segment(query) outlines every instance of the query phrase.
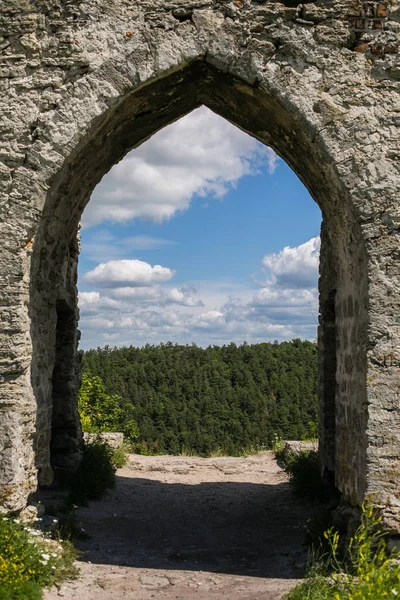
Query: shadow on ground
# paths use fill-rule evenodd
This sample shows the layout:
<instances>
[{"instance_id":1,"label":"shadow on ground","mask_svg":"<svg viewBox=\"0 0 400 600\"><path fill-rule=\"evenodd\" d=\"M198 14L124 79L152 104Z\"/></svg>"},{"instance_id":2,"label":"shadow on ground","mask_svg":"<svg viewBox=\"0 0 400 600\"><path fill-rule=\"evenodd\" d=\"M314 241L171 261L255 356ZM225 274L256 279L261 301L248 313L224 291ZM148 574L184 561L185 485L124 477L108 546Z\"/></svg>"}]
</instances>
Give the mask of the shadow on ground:
<instances>
[{"instance_id":1,"label":"shadow on ground","mask_svg":"<svg viewBox=\"0 0 400 600\"><path fill-rule=\"evenodd\" d=\"M91 539L80 542L81 560L101 564L157 569L202 571L270 578L296 578L303 576L306 553L302 544L307 510L291 497L288 483L264 484L236 482L211 482L188 485L181 483L167 483L152 479L118 476L116 489L105 499L78 510L79 520Z\"/></svg>"}]
</instances>

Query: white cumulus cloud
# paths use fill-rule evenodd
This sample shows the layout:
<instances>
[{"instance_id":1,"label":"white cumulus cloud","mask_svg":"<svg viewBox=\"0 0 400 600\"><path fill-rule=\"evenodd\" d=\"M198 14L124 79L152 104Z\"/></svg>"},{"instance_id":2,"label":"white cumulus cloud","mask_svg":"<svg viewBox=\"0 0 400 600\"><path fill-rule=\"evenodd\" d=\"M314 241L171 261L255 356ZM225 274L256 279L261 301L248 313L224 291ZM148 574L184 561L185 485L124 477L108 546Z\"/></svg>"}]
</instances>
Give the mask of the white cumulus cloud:
<instances>
[{"instance_id":1,"label":"white cumulus cloud","mask_svg":"<svg viewBox=\"0 0 400 600\"><path fill-rule=\"evenodd\" d=\"M146 286L167 281L174 275L174 271L168 268L158 265L152 266L146 262L135 259L123 259L119 260L112 260L108 262L100 264L92 270L83 275L83 280L87 283L106 288L129 286L134 287Z\"/></svg>"},{"instance_id":2,"label":"white cumulus cloud","mask_svg":"<svg viewBox=\"0 0 400 600\"><path fill-rule=\"evenodd\" d=\"M311 302L314 303L316 298L315 290L316 280L314 278L314 288L310 289L282 289L270 287L265 287L255 293L252 298L251 303L251 307L289 308L303 306Z\"/></svg>"},{"instance_id":3,"label":"white cumulus cloud","mask_svg":"<svg viewBox=\"0 0 400 600\"><path fill-rule=\"evenodd\" d=\"M101 296L99 292L93 291L89 292L79 292L79 305L81 313L88 314L96 314L100 310L115 310L119 311L124 309L125 307L123 303L119 301L112 298Z\"/></svg>"},{"instance_id":4,"label":"white cumulus cloud","mask_svg":"<svg viewBox=\"0 0 400 600\"><path fill-rule=\"evenodd\" d=\"M319 248L320 240L316 237L296 247L285 247L279 252L265 256L260 265L269 270L267 282L257 284L249 278L248 284L232 280L199 281L180 286L172 286L169 281L174 274L173 270L157 265L153 266L137 259L125 260L112 260L100 264L83 276L86 285L95 288L80 292L79 300L84 347L94 347L111 342L117 345L139 345L171 341L182 343L195 342L200 345L249 342L253 343L269 340L288 340L298 337L312 339L316 337L318 310L318 292L317 288Z\"/></svg>"},{"instance_id":5,"label":"white cumulus cloud","mask_svg":"<svg viewBox=\"0 0 400 600\"><path fill-rule=\"evenodd\" d=\"M280 252L266 255L263 260L263 265L267 268L270 273L272 283L277 286L290 289L315 287L318 274L320 243L320 237L317 236L296 247L285 247Z\"/></svg>"},{"instance_id":6,"label":"white cumulus cloud","mask_svg":"<svg viewBox=\"0 0 400 600\"><path fill-rule=\"evenodd\" d=\"M243 176L255 173L261 165L266 165L270 174L274 171L279 160L274 152L205 107L201 107L178 121L160 131L144 144L132 151L119 163L113 167L96 188L83 216L83 226L88 227L105 221L124 222L137 218L145 218L160 222L173 216L176 212L186 210L194 196L222 198ZM136 245L147 241L136 240Z\"/></svg>"},{"instance_id":7,"label":"white cumulus cloud","mask_svg":"<svg viewBox=\"0 0 400 600\"><path fill-rule=\"evenodd\" d=\"M119 299L122 299L136 304L140 303L150 305L155 304L159 306L163 306L173 304L190 307L204 306L203 302L195 297L196 289L186 286L179 288L168 288L157 285L142 287L123 287L110 290L108 293Z\"/></svg>"}]
</instances>

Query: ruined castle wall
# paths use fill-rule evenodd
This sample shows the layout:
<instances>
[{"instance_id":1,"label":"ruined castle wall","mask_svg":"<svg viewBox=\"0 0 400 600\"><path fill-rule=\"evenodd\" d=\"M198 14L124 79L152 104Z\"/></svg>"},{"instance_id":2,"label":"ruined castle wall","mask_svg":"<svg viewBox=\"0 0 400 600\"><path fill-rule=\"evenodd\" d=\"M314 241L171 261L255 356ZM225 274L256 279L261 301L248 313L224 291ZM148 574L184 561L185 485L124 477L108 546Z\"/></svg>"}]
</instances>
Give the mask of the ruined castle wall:
<instances>
[{"instance_id":1,"label":"ruined castle wall","mask_svg":"<svg viewBox=\"0 0 400 600\"><path fill-rule=\"evenodd\" d=\"M206 0L107 0L0 0L0 275L1 279L0 382L0 501L5 508L21 509L39 482L49 483L54 469L75 465L80 449L80 431L74 403L78 382L75 236L80 217L95 185L115 162L162 127L200 105L205 105L272 147L290 164L321 208L323 216L320 292L320 343L321 453L325 470L331 473L347 501L357 505L367 493L386 510L388 522L399 527L400 434L399 383L399 155L398 114L400 10L396 4L335 0L297 5L293 2Z\"/></svg>"}]
</instances>

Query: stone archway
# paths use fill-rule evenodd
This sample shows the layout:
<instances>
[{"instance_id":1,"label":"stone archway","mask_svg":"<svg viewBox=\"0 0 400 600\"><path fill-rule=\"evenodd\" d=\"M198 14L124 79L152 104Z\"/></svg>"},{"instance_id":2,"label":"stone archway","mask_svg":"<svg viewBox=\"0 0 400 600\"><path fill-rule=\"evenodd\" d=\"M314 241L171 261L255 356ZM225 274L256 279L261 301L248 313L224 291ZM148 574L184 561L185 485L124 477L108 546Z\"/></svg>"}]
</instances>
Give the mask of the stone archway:
<instances>
[{"instance_id":1,"label":"stone archway","mask_svg":"<svg viewBox=\"0 0 400 600\"><path fill-rule=\"evenodd\" d=\"M3 323L0 332L2 364L0 443L2 449L0 473L3 507L21 509L39 482L49 483L53 470L71 467L79 459L80 431L75 403L78 382L76 276L77 255L76 234L80 216L96 184L112 165L162 127L203 104L276 150L304 182L323 213L320 290L320 449L323 469L331 472L345 500L356 506L367 495L384 508L388 523L399 529L400 421L398 368L399 364L399 217L397 199L399 183L395 92L398 12L371 2L374 19L349 1L298 5L246 0L173 0L163 3L113 1L38 2L33 7L20 0L5 6L2 18L6 86L0 109L6 127L0 160L2 199L0 270L2 278Z\"/></svg>"}]
</instances>

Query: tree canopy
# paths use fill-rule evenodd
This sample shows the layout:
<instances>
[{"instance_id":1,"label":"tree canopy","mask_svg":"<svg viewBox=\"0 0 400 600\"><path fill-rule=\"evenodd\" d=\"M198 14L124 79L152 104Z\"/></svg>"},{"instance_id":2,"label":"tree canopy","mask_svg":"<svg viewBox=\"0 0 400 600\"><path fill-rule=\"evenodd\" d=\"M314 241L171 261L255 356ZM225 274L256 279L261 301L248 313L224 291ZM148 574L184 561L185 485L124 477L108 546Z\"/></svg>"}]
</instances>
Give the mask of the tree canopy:
<instances>
[{"instance_id":1,"label":"tree canopy","mask_svg":"<svg viewBox=\"0 0 400 600\"><path fill-rule=\"evenodd\" d=\"M90 427L128 431L131 427L131 440L136 440L138 449L176 454L185 451L206 455L216 452L233 455L242 453L246 448L261 446L271 447L276 438L299 439L315 436L317 427L317 346L310 342L296 339L290 342L215 346L203 349L194 345L162 344L142 347L104 348L82 352L84 374L80 396L80 413L90 417Z\"/></svg>"}]
</instances>

